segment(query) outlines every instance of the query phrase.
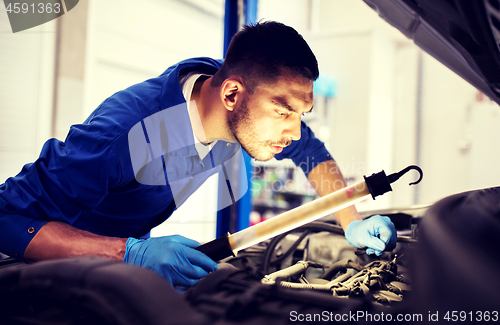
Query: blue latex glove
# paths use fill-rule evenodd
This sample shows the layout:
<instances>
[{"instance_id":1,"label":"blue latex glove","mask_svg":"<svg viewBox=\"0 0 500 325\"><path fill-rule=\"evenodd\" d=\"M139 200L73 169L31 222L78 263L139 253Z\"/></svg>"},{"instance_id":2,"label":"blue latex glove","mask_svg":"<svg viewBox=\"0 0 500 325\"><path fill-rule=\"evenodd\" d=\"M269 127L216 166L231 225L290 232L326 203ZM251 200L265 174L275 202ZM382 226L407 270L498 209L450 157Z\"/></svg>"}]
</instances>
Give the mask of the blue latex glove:
<instances>
[{"instance_id":1,"label":"blue latex glove","mask_svg":"<svg viewBox=\"0 0 500 325\"><path fill-rule=\"evenodd\" d=\"M197 242L179 235L145 239L129 238L126 243L126 251L123 259L124 263L133 264L147 268L159 274L172 284L173 288L185 288L190 287L199 281L199 279L218 269L218 265L205 254L194 249L201 244Z\"/></svg>"},{"instance_id":2,"label":"blue latex glove","mask_svg":"<svg viewBox=\"0 0 500 325\"><path fill-rule=\"evenodd\" d=\"M395 248L397 239L397 232L394 225L389 217L376 215L362 221L358 220L353 221L346 227L345 236L348 242L353 246L357 248L366 248L366 254L372 254L381 255L384 250L390 251Z\"/></svg>"}]
</instances>

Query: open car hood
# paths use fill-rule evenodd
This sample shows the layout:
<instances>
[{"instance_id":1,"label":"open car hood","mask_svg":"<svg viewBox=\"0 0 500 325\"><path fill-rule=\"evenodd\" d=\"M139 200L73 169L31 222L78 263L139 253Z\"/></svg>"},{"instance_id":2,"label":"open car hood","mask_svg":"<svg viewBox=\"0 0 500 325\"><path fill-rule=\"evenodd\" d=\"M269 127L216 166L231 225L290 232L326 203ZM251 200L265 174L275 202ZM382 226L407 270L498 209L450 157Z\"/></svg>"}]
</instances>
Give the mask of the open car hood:
<instances>
[{"instance_id":1,"label":"open car hood","mask_svg":"<svg viewBox=\"0 0 500 325\"><path fill-rule=\"evenodd\" d=\"M459 75L498 104L500 103L500 0L363 0L385 20L408 37L414 40L414 43Z\"/></svg>"}]
</instances>

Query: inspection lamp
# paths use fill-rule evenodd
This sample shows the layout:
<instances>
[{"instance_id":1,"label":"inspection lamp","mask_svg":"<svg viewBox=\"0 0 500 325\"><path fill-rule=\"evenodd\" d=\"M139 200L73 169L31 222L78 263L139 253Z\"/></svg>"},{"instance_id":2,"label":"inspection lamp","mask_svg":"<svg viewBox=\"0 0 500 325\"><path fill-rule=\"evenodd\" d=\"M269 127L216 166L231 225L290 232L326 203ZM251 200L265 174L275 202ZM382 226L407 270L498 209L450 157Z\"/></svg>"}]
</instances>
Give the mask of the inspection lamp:
<instances>
[{"instance_id":1,"label":"inspection lamp","mask_svg":"<svg viewBox=\"0 0 500 325\"><path fill-rule=\"evenodd\" d=\"M387 192L392 191L391 184L412 169L419 171L419 179L409 184L412 185L418 184L422 179L423 175L421 168L415 165L410 165L399 172L391 174L388 177L383 170L368 177L364 176L364 181L351 185L269 219L233 234L228 234L194 248L204 253L215 261L218 261L227 257L236 256L237 252L271 238L299 227L306 224L355 204L371 196L373 199Z\"/></svg>"}]
</instances>

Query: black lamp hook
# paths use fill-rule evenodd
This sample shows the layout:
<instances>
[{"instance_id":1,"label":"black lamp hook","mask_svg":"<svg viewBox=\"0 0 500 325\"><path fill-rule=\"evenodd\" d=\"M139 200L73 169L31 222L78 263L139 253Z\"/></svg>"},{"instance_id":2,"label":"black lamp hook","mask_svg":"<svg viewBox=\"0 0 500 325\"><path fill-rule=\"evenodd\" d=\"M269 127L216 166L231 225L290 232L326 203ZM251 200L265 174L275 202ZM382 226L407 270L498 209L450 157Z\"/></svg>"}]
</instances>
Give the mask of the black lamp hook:
<instances>
[{"instance_id":1,"label":"black lamp hook","mask_svg":"<svg viewBox=\"0 0 500 325\"><path fill-rule=\"evenodd\" d=\"M405 174L409 171L413 169L413 170L417 170L419 173L419 179L416 181L409 184L409 185L413 185L417 184L422 180L423 176L423 172L421 168L415 165L410 165L399 172L391 174L388 177L390 183L392 183L399 179L401 176Z\"/></svg>"}]
</instances>

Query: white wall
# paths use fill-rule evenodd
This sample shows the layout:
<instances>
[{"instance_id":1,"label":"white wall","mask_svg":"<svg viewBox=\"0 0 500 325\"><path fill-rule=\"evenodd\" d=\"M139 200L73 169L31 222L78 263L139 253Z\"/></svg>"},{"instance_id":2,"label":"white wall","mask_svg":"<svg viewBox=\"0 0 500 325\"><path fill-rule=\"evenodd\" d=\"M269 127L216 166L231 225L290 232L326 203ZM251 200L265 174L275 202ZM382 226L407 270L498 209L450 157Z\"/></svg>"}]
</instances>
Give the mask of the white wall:
<instances>
[{"instance_id":1,"label":"white wall","mask_svg":"<svg viewBox=\"0 0 500 325\"><path fill-rule=\"evenodd\" d=\"M217 17L209 15L181 1L171 0L164 1L156 0L144 0L139 7L134 0L91 0L89 10L87 60L86 64L85 103L84 115L85 117L106 98L115 92L136 83L160 74L170 66L181 60L192 57L203 56L222 58L223 26L223 7L219 8L221 14Z\"/></svg>"},{"instance_id":2,"label":"white wall","mask_svg":"<svg viewBox=\"0 0 500 325\"><path fill-rule=\"evenodd\" d=\"M499 186L500 182L500 155L498 153L500 134L500 108L497 104L486 99L469 106L466 113L468 118L466 122L465 133L463 140L459 144L460 151L465 154L469 149L470 161L469 168L470 188L478 188Z\"/></svg>"},{"instance_id":3,"label":"white wall","mask_svg":"<svg viewBox=\"0 0 500 325\"><path fill-rule=\"evenodd\" d=\"M500 155L498 150L500 139L497 135L500 128L500 120L493 115L498 111L498 106L486 98L480 101L477 99L478 91L430 56L424 55L423 68L424 81L423 85L422 156L422 167L426 173L426 182L422 183L420 190L420 202L433 202L444 196L467 190L500 185L500 176L497 165L489 163L499 161Z\"/></svg>"},{"instance_id":4,"label":"white wall","mask_svg":"<svg viewBox=\"0 0 500 325\"><path fill-rule=\"evenodd\" d=\"M21 169L23 165L36 159L43 144L50 134L53 91L55 28L54 21L31 29L13 34L11 29L6 10L0 10L0 184L4 182L8 177L16 175Z\"/></svg>"},{"instance_id":5,"label":"white wall","mask_svg":"<svg viewBox=\"0 0 500 325\"><path fill-rule=\"evenodd\" d=\"M402 168L416 163L416 146L417 100L418 68L417 63L420 50L411 43L397 46L395 62L395 70L396 88L394 101L395 111L393 146L393 162L392 166L395 168ZM393 184L393 191L390 195L393 200L392 206L399 207L409 206L415 203L415 192L420 186L409 186L407 180L413 176L405 176L401 181ZM425 181L428 182L428 177L425 177Z\"/></svg>"}]
</instances>

